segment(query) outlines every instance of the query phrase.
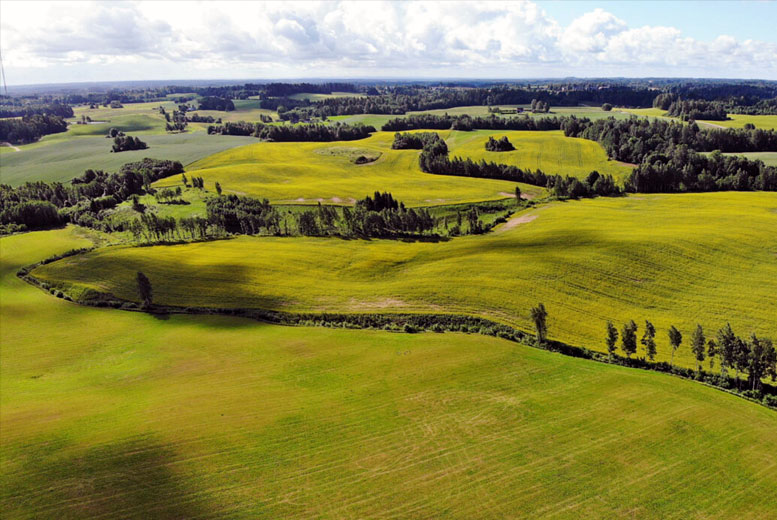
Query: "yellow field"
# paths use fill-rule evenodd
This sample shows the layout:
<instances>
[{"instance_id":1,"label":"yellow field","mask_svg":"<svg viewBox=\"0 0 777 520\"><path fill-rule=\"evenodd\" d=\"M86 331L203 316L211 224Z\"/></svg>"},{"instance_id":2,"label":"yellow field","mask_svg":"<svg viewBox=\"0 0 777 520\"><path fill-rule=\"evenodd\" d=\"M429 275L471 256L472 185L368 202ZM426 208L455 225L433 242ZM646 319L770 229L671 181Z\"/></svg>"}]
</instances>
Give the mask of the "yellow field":
<instances>
[{"instance_id":1,"label":"yellow field","mask_svg":"<svg viewBox=\"0 0 777 520\"><path fill-rule=\"evenodd\" d=\"M561 520L587 518L729 519L762 520L772 517L777 496L777 413L706 386L665 375L569 358L490 337L459 334L411 334L277 326L218 316L172 316L166 319L146 314L83 307L58 299L19 280L14 274L20 266L90 243L71 228L0 238L0 339L2 358L0 385L1 465L0 504L3 518L110 518L179 520L185 518L437 518L466 519L519 517ZM177 267L198 276L196 258Z\"/></svg>"},{"instance_id":2,"label":"yellow field","mask_svg":"<svg viewBox=\"0 0 777 520\"><path fill-rule=\"evenodd\" d=\"M405 243L393 241L345 241L337 239L241 237L233 240L175 246L110 248L43 266L34 275L68 289L73 283L136 301L135 271L144 271L152 281L158 303L184 306L255 307L293 311L392 312L438 312L480 315L531 331L528 309L542 301L548 309L551 338L602 351L606 320L621 324L633 318L642 327L647 318L659 329L659 359L669 359L666 329L675 323L688 338L697 323L712 331L729 321L740 334L756 333L774 337L777 326L777 235L777 196L770 193L709 193L610 198L551 204L523 215L524 223L513 222L488 235L457 238L445 243ZM693 367L687 341L676 357L677 362Z\"/></svg>"}]
</instances>

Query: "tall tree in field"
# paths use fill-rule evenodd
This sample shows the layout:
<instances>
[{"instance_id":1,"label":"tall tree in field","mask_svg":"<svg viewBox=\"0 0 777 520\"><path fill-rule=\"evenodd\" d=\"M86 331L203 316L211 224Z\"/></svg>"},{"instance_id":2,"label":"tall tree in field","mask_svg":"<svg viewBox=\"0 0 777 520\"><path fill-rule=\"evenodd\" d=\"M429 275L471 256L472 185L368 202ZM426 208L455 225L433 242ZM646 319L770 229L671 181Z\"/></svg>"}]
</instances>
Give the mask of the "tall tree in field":
<instances>
[{"instance_id":1,"label":"tall tree in field","mask_svg":"<svg viewBox=\"0 0 777 520\"><path fill-rule=\"evenodd\" d=\"M184 186L184 187L188 187L188 180L184 172L182 175L182 179L181 179Z\"/></svg>"},{"instance_id":2,"label":"tall tree in field","mask_svg":"<svg viewBox=\"0 0 777 520\"><path fill-rule=\"evenodd\" d=\"M621 332L622 349L628 358L637 351L637 338L636 334L637 330L637 324L631 319L630 322L624 325Z\"/></svg>"},{"instance_id":3,"label":"tall tree in field","mask_svg":"<svg viewBox=\"0 0 777 520\"><path fill-rule=\"evenodd\" d=\"M646 319L645 324L645 332L641 338L641 342L645 349L646 358L652 362L654 359L656 354L656 350L655 335L656 331L654 325Z\"/></svg>"},{"instance_id":4,"label":"tall tree in field","mask_svg":"<svg viewBox=\"0 0 777 520\"><path fill-rule=\"evenodd\" d=\"M515 189L516 202L518 205L521 201L521 197L522 195L521 190L519 186L516 186Z\"/></svg>"},{"instance_id":5,"label":"tall tree in field","mask_svg":"<svg viewBox=\"0 0 777 520\"><path fill-rule=\"evenodd\" d=\"M617 346L616 346L618 338L618 332L616 328L611 321L607 321L607 331L606 342L608 354L611 360L616 351Z\"/></svg>"},{"instance_id":6,"label":"tall tree in field","mask_svg":"<svg viewBox=\"0 0 777 520\"><path fill-rule=\"evenodd\" d=\"M705 358L705 353L706 339L701 325L698 324L692 335L691 342L691 349L697 361L697 370L701 372L701 364Z\"/></svg>"},{"instance_id":7,"label":"tall tree in field","mask_svg":"<svg viewBox=\"0 0 777 520\"><path fill-rule=\"evenodd\" d=\"M152 287L150 281L145 274L141 272L137 272L136 278L139 297L142 302L143 307L150 307L152 304Z\"/></svg>"},{"instance_id":8,"label":"tall tree in field","mask_svg":"<svg viewBox=\"0 0 777 520\"><path fill-rule=\"evenodd\" d=\"M534 323L537 341L538 345L542 345L545 339L547 331L547 312L543 304L541 302L537 307L533 307L530 312L531 318Z\"/></svg>"},{"instance_id":9,"label":"tall tree in field","mask_svg":"<svg viewBox=\"0 0 777 520\"><path fill-rule=\"evenodd\" d=\"M761 389L762 384L761 379L768 374L774 378L775 372L775 363L777 363L777 353L769 339L759 338L753 333L749 342L749 347L748 378L751 383L751 390Z\"/></svg>"},{"instance_id":10,"label":"tall tree in field","mask_svg":"<svg viewBox=\"0 0 777 520\"><path fill-rule=\"evenodd\" d=\"M718 353L716 341L714 339L710 338L707 343L707 357L709 360L709 365L711 371L714 368L715 358Z\"/></svg>"},{"instance_id":11,"label":"tall tree in field","mask_svg":"<svg viewBox=\"0 0 777 520\"><path fill-rule=\"evenodd\" d=\"M222 188L219 182L216 182L215 184L215 188L218 195L220 196L222 193Z\"/></svg>"},{"instance_id":12,"label":"tall tree in field","mask_svg":"<svg viewBox=\"0 0 777 520\"><path fill-rule=\"evenodd\" d=\"M735 357L737 346L737 338L728 322L724 327L719 330L717 334L717 348L720 360L721 370L721 374L725 375L727 369L732 368L736 369L735 362Z\"/></svg>"},{"instance_id":13,"label":"tall tree in field","mask_svg":"<svg viewBox=\"0 0 777 520\"><path fill-rule=\"evenodd\" d=\"M673 324L668 331L669 340L672 348L672 353L670 362L670 366L673 366L673 358L676 351L682 343L682 334Z\"/></svg>"},{"instance_id":14,"label":"tall tree in field","mask_svg":"<svg viewBox=\"0 0 777 520\"><path fill-rule=\"evenodd\" d=\"M750 350L750 345L745 341L738 337L736 337L734 352L734 358L735 376L739 390L739 378L738 376L740 372L746 372L750 365L750 359L751 355Z\"/></svg>"}]
</instances>

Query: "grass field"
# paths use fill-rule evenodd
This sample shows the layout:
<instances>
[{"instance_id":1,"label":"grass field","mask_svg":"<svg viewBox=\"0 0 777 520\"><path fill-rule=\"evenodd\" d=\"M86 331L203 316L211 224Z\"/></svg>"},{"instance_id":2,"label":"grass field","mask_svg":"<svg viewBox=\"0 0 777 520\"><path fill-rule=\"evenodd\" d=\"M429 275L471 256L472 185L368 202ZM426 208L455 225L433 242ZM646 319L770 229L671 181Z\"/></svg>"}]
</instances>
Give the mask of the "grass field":
<instances>
[{"instance_id":1,"label":"grass field","mask_svg":"<svg viewBox=\"0 0 777 520\"><path fill-rule=\"evenodd\" d=\"M742 335L756 334L774 337L777 330L777 236L777 197L768 193L709 193L598 199L552 204L520 215L525 222L509 229L509 224L488 235L461 237L445 243L405 243L393 241L345 241L337 239L241 237L233 240L173 246L108 248L43 266L34 272L39 278L65 286L88 287L136 301L135 271L143 271L151 278L157 303L187 306L254 307L292 311L393 312L445 312L484 316L531 331L529 308L542 301L548 309L551 338L602 351L606 320L621 324L633 318L643 328L647 318L658 327L659 360L668 360L670 352L665 332L672 323L682 330L687 340L674 359L682 365L694 366L688 345L691 330L698 323L711 332L728 322Z\"/></svg>"},{"instance_id":2,"label":"grass field","mask_svg":"<svg viewBox=\"0 0 777 520\"><path fill-rule=\"evenodd\" d=\"M178 316L162 319L143 314L81 307L55 298L15 278L17 267L89 242L68 229L0 238L0 338L2 357L0 384L0 422L2 426L0 502L4 518L313 518L555 518L765 519L772 516L777 500L777 413L699 384L663 375L564 357L488 337L453 334L407 334L271 326L234 318ZM196 273L200 255L178 265Z\"/></svg>"},{"instance_id":3,"label":"grass field","mask_svg":"<svg viewBox=\"0 0 777 520\"><path fill-rule=\"evenodd\" d=\"M365 97L364 94L349 92L333 92L330 94L308 93L302 93L294 94L287 97L298 100L308 100L312 102L320 101L327 99L347 97Z\"/></svg>"},{"instance_id":4,"label":"grass field","mask_svg":"<svg viewBox=\"0 0 777 520\"><path fill-rule=\"evenodd\" d=\"M393 132L378 132L369 138L357 141L328 143L260 143L210 156L190 166L193 175L202 176L208 185L219 181L226 191L270 198L274 202L346 202L361 198L377 190L388 190L407 204L420 205L498 199L514 192L514 182L429 175L419 169L416 150L391 150ZM630 172L632 167L608 160L604 151L596 142L566 137L560 132L507 132L481 131L467 132L445 131L440 134L447 139L451 154L512 164L534 170L538 168L546 172L584 177L594 169L623 180ZM501 136L506 134L518 149L514 152L493 153L484 150L488 135ZM374 163L355 165L350 159L351 155L381 154ZM521 190L535 197L542 189L523 184ZM175 185L178 179L167 179L157 182L158 186Z\"/></svg>"},{"instance_id":5,"label":"grass field","mask_svg":"<svg viewBox=\"0 0 777 520\"><path fill-rule=\"evenodd\" d=\"M380 132L366 139L356 141L321 143L276 143L262 142L213 155L191 165L188 169L192 175L203 177L208 188L218 181L225 191L267 198L276 203L309 202L349 203L371 194L376 190L389 191L397 198L409 205L418 206L456 202L469 202L505 198L514 192L515 182L434 175L423 173L418 167L418 150L390 150L394 133ZM378 161L361 165L354 164L349 157L362 153L367 155L380 153ZM520 189L530 195L537 195L545 191L541 188L522 184ZM179 179L174 178L158 181L157 186L178 185Z\"/></svg>"},{"instance_id":6,"label":"grass field","mask_svg":"<svg viewBox=\"0 0 777 520\"><path fill-rule=\"evenodd\" d=\"M609 161L605 150L596 142L583 139L565 137L562 131L541 131L533 132L521 131L495 132L490 129L470 132L450 132L447 141L453 155L514 165L524 169L541 170L547 173L556 173L584 178L594 169L601 173L613 175L616 181L622 181L629 176L634 167L615 161ZM489 152L484 149L489 136L499 137L507 136L516 149L510 152Z\"/></svg>"},{"instance_id":7,"label":"grass field","mask_svg":"<svg viewBox=\"0 0 777 520\"><path fill-rule=\"evenodd\" d=\"M777 115L757 115L753 116L749 115L729 114L729 120L723 121L710 121L698 120L702 127L743 128L746 123L752 123L758 128L765 130L777 129ZM635 115L679 120L675 118L665 117L666 111L658 108L650 108L646 109L615 109Z\"/></svg>"},{"instance_id":8,"label":"grass field","mask_svg":"<svg viewBox=\"0 0 777 520\"><path fill-rule=\"evenodd\" d=\"M747 158L751 160L759 160L763 162L767 165L773 166L777 166L777 152L751 152L747 153L728 153L723 155L742 156Z\"/></svg>"},{"instance_id":9,"label":"grass field","mask_svg":"<svg viewBox=\"0 0 777 520\"><path fill-rule=\"evenodd\" d=\"M0 155L0 179L3 184L18 185L28 181L65 182L81 174L87 169L100 169L108 171L116 171L121 165L148 157L163 159L178 160L186 164L223 150L255 142L255 138L249 137L208 135L203 132L177 134L147 135L142 138L149 145L149 149L115 153L111 153L111 140L103 137L80 137L43 144L24 145L19 152L6 152Z\"/></svg>"}]
</instances>

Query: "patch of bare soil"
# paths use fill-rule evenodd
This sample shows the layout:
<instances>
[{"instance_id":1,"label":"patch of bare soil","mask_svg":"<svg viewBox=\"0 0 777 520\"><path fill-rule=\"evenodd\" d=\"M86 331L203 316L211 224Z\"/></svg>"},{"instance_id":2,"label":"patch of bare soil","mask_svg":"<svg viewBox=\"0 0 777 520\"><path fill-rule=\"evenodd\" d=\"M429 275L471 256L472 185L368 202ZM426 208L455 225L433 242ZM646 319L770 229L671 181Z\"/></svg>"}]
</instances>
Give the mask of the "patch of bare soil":
<instances>
[{"instance_id":1,"label":"patch of bare soil","mask_svg":"<svg viewBox=\"0 0 777 520\"><path fill-rule=\"evenodd\" d=\"M0 142L0 146L4 146L9 147L16 151L17 152L21 152L21 149L16 146L13 145L8 142L2 142L1 144Z\"/></svg>"},{"instance_id":2,"label":"patch of bare soil","mask_svg":"<svg viewBox=\"0 0 777 520\"><path fill-rule=\"evenodd\" d=\"M522 224L531 222L537 218L537 214L535 213L533 214L529 214L523 215L509 219L506 223L497 230L496 229L496 233L502 233L514 228Z\"/></svg>"}]
</instances>

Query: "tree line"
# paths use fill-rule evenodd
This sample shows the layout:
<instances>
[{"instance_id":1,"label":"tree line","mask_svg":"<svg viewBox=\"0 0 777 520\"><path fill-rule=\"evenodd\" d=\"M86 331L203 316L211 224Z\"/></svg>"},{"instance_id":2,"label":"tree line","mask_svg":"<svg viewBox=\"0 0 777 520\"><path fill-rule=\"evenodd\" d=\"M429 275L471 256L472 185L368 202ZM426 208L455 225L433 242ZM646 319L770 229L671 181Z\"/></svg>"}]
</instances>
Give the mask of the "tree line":
<instances>
[{"instance_id":1,"label":"tree line","mask_svg":"<svg viewBox=\"0 0 777 520\"><path fill-rule=\"evenodd\" d=\"M25 115L18 119L14 118L8 119L0 119L0 141L6 141L12 144L23 144L37 141L40 137L51 134L65 132L67 129L67 122L60 115L40 114L36 113L31 115Z\"/></svg>"},{"instance_id":2,"label":"tree line","mask_svg":"<svg viewBox=\"0 0 777 520\"><path fill-rule=\"evenodd\" d=\"M235 111L235 107L233 101L227 97L205 96L199 100L198 105L199 110L231 111Z\"/></svg>"},{"instance_id":3,"label":"tree line","mask_svg":"<svg viewBox=\"0 0 777 520\"><path fill-rule=\"evenodd\" d=\"M209 126L207 130L209 134L253 136L264 140L278 142L300 142L311 141L320 142L356 140L365 138L376 131L374 127L360 124L352 125L338 123L333 125L319 124L279 125L271 125L260 123L237 122L235 123L227 122L223 125Z\"/></svg>"}]
</instances>

